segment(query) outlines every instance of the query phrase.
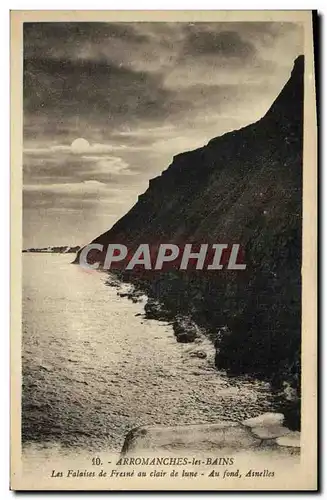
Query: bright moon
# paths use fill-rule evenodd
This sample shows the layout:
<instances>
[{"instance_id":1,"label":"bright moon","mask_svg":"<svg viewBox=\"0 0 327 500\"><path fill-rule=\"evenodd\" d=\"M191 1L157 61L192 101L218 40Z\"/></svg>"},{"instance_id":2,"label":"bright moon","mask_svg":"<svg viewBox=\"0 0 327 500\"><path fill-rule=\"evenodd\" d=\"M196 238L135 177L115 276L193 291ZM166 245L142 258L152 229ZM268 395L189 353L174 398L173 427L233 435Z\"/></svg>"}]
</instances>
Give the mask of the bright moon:
<instances>
[{"instance_id":1,"label":"bright moon","mask_svg":"<svg viewBox=\"0 0 327 500\"><path fill-rule=\"evenodd\" d=\"M77 138L79 139L74 140L71 145L71 150L74 152L84 152L90 148L90 144L89 143L86 139L82 138Z\"/></svg>"}]
</instances>

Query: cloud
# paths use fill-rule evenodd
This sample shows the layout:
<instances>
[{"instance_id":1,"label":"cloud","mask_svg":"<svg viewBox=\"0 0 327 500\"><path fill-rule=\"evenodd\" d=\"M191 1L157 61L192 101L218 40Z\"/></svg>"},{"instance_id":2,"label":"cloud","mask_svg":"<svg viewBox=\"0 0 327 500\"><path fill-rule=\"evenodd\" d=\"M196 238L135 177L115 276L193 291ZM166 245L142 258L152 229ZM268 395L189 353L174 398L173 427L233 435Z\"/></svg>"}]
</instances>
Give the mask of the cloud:
<instances>
[{"instance_id":1,"label":"cloud","mask_svg":"<svg viewBox=\"0 0 327 500\"><path fill-rule=\"evenodd\" d=\"M25 186L23 192L24 235L29 241L41 239L45 244L49 240L53 244L72 240L78 244L89 241L100 231L108 228L108 224L113 224L116 219L124 215L136 201L137 197L133 191L117 189L109 189L90 180L89 182L51 185L35 185ZM53 231L59 224L61 231ZM36 231L36 228L42 228L42 231ZM49 224L49 231L46 229Z\"/></svg>"},{"instance_id":2,"label":"cloud","mask_svg":"<svg viewBox=\"0 0 327 500\"><path fill-rule=\"evenodd\" d=\"M134 172L129 169L129 165L123 159L119 157L107 156L82 156L82 159L92 163L92 171L94 175L108 174L111 175L134 175Z\"/></svg>"},{"instance_id":3,"label":"cloud","mask_svg":"<svg viewBox=\"0 0 327 500\"><path fill-rule=\"evenodd\" d=\"M129 207L136 201L136 195L134 198L134 193L127 189L123 190L109 187L104 184L94 180L89 180L78 183L42 184L28 185L24 186L23 191L23 200L24 210L33 208L38 209L64 209L79 210L82 214L85 209L98 209L105 206L110 209L114 214L120 211L122 206Z\"/></svg>"},{"instance_id":4,"label":"cloud","mask_svg":"<svg viewBox=\"0 0 327 500\"><path fill-rule=\"evenodd\" d=\"M85 182L93 179L105 185L115 184L115 178L120 179L126 176L132 176L136 173L130 169L127 161L118 156L103 154L104 149L99 149L97 154L84 154L78 155L65 150L59 152L54 152L52 148L45 153L32 153L24 154L24 158L23 179L26 186L36 184L36 181L42 184L50 185L53 184L68 184L74 187L74 181L81 182Z\"/></svg>"},{"instance_id":5,"label":"cloud","mask_svg":"<svg viewBox=\"0 0 327 500\"><path fill-rule=\"evenodd\" d=\"M223 31L219 32L215 31L205 31L199 34L195 25L188 35L186 43L186 53L195 56L202 56L205 54L214 54L226 58L231 57L243 60L256 55L256 51L255 47L251 42L243 40L239 33L235 31Z\"/></svg>"},{"instance_id":6,"label":"cloud","mask_svg":"<svg viewBox=\"0 0 327 500\"><path fill-rule=\"evenodd\" d=\"M67 23L63 22L45 23L24 23L24 52L26 58L42 58L46 52L47 58L60 60L77 59L83 59L102 60L106 52L112 50L113 46L122 43L138 44L148 40L147 36L137 31L132 23L71 22Z\"/></svg>"},{"instance_id":7,"label":"cloud","mask_svg":"<svg viewBox=\"0 0 327 500\"><path fill-rule=\"evenodd\" d=\"M43 116L51 115L51 120L44 124L48 133L58 130L68 117L77 116L80 120L97 121L104 127L108 127L112 124L124 123L147 117L158 117L167 116L168 110L165 104L170 101L169 91L163 87L160 76L133 70L118 66L111 62L104 61L74 60L63 61L44 58L42 59L25 59L24 66L24 93L25 131L28 136L29 124L33 122L34 114L38 114L38 121Z\"/></svg>"},{"instance_id":8,"label":"cloud","mask_svg":"<svg viewBox=\"0 0 327 500\"><path fill-rule=\"evenodd\" d=\"M41 155L41 156L64 152L69 153L76 155L91 155L123 150L127 147L124 145L119 145L103 144L95 143L90 145L88 148L81 151L76 151L72 150L71 145L52 145L45 147L24 148L24 154L27 155Z\"/></svg>"},{"instance_id":9,"label":"cloud","mask_svg":"<svg viewBox=\"0 0 327 500\"><path fill-rule=\"evenodd\" d=\"M24 130L25 138L32 141L41 137L63 137L71 141L80 136L92 141L110 137L114 129L128 127L137 129L145 121L157 126L191 115L201 97L200 89L190 97L183 90L198 85L204 86L250 83L266 79L269 95L269 80L277 88L282 82L294 59L301 49L301 29L297 25L289 23L242 23L28 23L24 25ZM206 107L218 105L214 94L205 98Z\"/></svg>"},{"instance_id":10,"label":"cloud","mask_svg":"<svg viewBox=\"0 0 327 500\"><path fill-rule=\"evenodd\" d=\"M56 145L52 146L44 147L36 148L38 147L30 148L24 148L23 152L24 152L25 155L40 155L44 156L45 154L49 154L53 153L53 154L67 151L71 151L71 150L70 146L60 145Z\"/></svg>"},{"instance_id":11,"label":"cloud","mask_svg":"<svg viewBox=\"0 0 327 500\"><path fill-rule=\"evenodd\" d=\"M165 126L160 126L141 128L136 129L132 130L130 129L117 132L117 134L113 134L120 138L124 137L131 138L147 138L151 137L151 140L153 140L153 137L160 137L164 136L165 137L169 134L176 134L176 126L172 125L167 125Z\"/></svg>"},{"instance_id":12,"label":"cloud","mask_svg":"<svg viewBox=\"0 0 327 500\"><path fill-rule=\"evenodd\" d=\"M41 192L45 193L47 192L59 194L66 193L73 196L75 193L90 194L108 191L108 189L104 183L92 179L77 183L68 183L46 184L30 184L24 185L23 190L26 192Z\"/></svg>"}]
</instances>

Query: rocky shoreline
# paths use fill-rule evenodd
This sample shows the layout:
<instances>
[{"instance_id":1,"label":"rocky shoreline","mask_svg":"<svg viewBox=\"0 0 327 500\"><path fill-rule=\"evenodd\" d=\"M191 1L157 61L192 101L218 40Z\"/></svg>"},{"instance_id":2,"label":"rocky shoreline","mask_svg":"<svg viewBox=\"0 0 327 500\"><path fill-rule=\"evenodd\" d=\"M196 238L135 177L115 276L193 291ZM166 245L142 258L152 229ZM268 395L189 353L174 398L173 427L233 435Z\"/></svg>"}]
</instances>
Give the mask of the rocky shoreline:
<instances>
[{"instance_id":1,"label":"rocky shoreline","mask_svg":"<svg viewBox=\"0 0 327 500\"><path fill-rule=\"evenodd\" d=\"M180 343L191 344L195 344L197 348L190 352L190 357L207 358L207 353L200 347L204 339L209 339L215 350L215 357L214 362L217 372L224 373L233 379L235 375L219 367L220 345L221 339L231 334L227 326L223 326L214 335L210 329L196 323L190 315L176 313L159 300L151 296L151 288L146 287L142 281L127 281L125 276L120 273L116 274L111 273L108 278L107 285L117 289L117 295L123 298L126 298L134 303L144 302L144 312L143 316L144 320L153 320L165 322L172 326L176 341ZM281 388L275 387L267 380L270 386L272 407L278 412L284 412L286 424L294 432L299 432L299 417L298 410L300 403L294 390L290 387L285 385ZM247 373L240 376L246 380L255 380L258 378ZM127 285L127 289L121 290L122 284Z\"/></svg>"},{"instance_id":2,"label":"rocky shoreline","mask_svg":"<svg viewBox=\"0 0 327 500\"><path fill-rule=\"evenodd\" d=\"M164 321L172 325L177 342L184 343L191 343L196 341L201 335L205 335L204 329L199 327L189 316L179 314L175 315L159 301L151 297L147 297L147 300L144 306L144 319L151 320ZM142 302L146 294L132 285L130 291L117 291L117 295L123 298L127 298L134 303ZM110 279L107 284L117 288L120 286L118 282L111 278Z\"/></svg>"}]
</instances>

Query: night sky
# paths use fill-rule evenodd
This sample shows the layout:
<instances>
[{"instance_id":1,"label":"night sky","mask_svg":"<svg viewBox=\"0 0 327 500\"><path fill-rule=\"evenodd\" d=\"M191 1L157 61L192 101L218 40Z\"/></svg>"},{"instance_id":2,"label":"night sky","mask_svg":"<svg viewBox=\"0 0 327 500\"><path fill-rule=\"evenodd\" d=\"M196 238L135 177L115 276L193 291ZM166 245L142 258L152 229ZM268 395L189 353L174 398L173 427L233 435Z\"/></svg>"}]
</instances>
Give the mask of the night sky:
<instances>
[{"instance_id":1,"label":"night sky","mask_svg":"<svg viewBox=\"0 0 327 500\"><path fill-rule=\"evenodd\" d=\"M137 201L137 196L147 188L149 179L156 176L171 163L173 155L204 145L212 138L255 121L265 113L289 77L295 57L303 52L302 29L300 25L285 23L248 22L236 23L79 23L26 23L24 27L24 247L72 244L84 244L111 227ZM77 143L70 145L78 138L86 139Z\"/></svg>"}]
</instances>

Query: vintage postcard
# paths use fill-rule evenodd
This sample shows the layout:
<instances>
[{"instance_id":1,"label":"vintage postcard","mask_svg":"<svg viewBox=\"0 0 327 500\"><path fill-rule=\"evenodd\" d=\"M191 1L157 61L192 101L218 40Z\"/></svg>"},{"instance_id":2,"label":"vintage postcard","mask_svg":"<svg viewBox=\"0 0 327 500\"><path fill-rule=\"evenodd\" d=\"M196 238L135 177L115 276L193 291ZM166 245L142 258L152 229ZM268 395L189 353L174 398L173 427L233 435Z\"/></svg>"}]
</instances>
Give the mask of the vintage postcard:
<instances>
[{"instance_id":1,"label":"vintage postcard","mask_svg":"<svg viewBox=\"0 0 327 500\"><path fill-rule=\"evenodd\" d=\"M11 489L21 490L317 490L317 409L316 244L317 136L312 11L12 11L11 18L12 261L11 362Z\"/></svg>"}]
</instances>

